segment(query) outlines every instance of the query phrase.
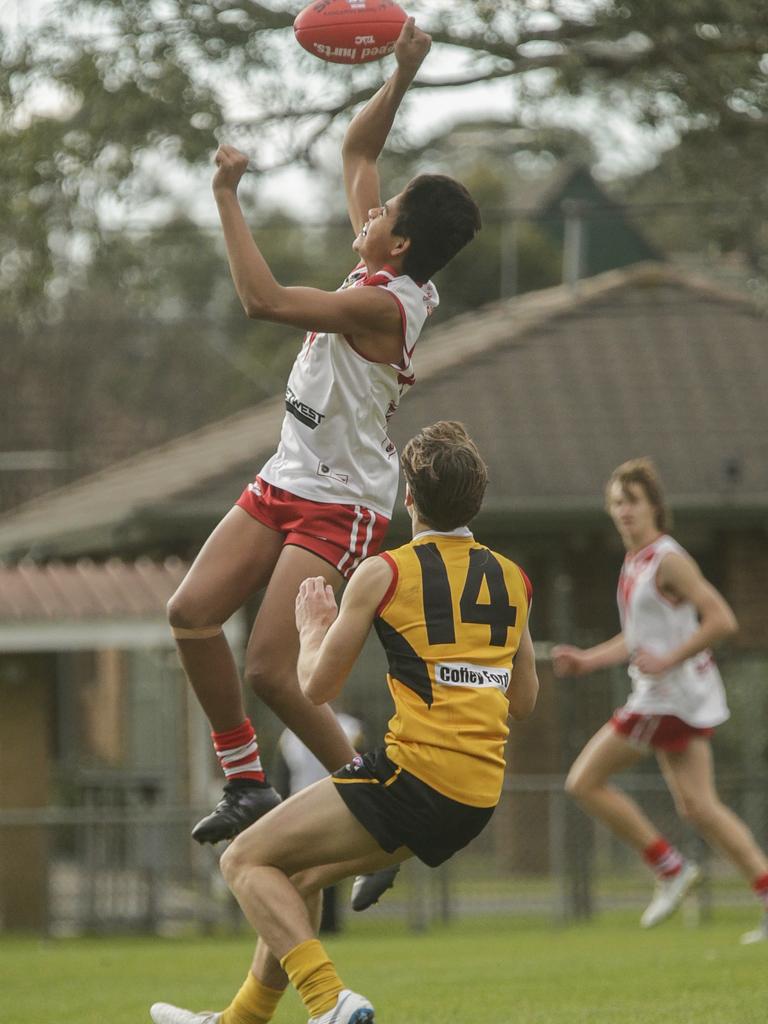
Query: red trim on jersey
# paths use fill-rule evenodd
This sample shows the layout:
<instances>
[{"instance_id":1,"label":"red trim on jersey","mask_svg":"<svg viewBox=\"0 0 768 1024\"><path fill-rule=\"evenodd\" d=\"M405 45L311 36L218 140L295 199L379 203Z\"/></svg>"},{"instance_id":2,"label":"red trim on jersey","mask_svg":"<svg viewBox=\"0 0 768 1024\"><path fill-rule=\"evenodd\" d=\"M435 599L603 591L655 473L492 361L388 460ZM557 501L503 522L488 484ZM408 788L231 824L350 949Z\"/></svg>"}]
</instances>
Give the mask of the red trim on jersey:
<instances>
[{"instance_id":1,"label":"red trim on jersey","mask_svg":"<svg viewBox=\"0 0 768 1024\"><path fill-rule=\"evenodd\" d=\"M381 285L374 281L364 281L363 284L371 284L374 286L379 287L396 302L399 308L401 319L401 327L403 338L403 347L406 353L410 354L406 346L407 316L402 303L397 295L386 287L389 279L383 279ZM380 365L392 365L399 369L403 369L404 358L397 364L393 364L387 360L377 360L371 358L359 350L350 335L344 334L343 338L348 343L355 353L368 362ZM412 378L403 381L407 383L412 383Z\"/></svg>"},{"instance_id":2,"label":"red trim on jersey","mask_svg":"<svg viewBox=\"0 0 768 1024\"><path fill-rule=\"evenodd\" d=\"M382 552L379 556L389 565L392 571L392 578L383 597L377 606L375 614L378 618L388 604L392 597L398 581L399 574L397 564L388 552Z\"/></svg>"},{"instance_id":3,"label":"red trim on jersey","mask_svg":"<svg viewBox=\"0 0 768 1024\"><path fill-rule=\"evenodd\" d=\"M532 584L529 578L523 569L518 565L518 568L522 577L525 586L529 607L532 599Z\"/></svg>"},{"instance_id":4,"label":"red trim on jersey","mask_svg":"<svg viewBox=\"0 0 768 1024\"><path fill-rule=\"evenodd\" d=\"M362 282L363 285L378 285L387 282L399 276L404 276L389 264L385 264L377 271L372 274L367 273Z\"/></svg>"},{"instance_id":5,"label":"red trim on jersey","mask_svg":"<svg viewBox=\"0 0 768 1024\"><path fill-rule=\"evenodd\" d=\"M346 334L341 335L350 347L359 357L367 362L379 365L390 365L385 361L372 359L360 350L355 344L351 336Z\"/></svg>"},{"instance_id":6,"label":"red trim on jersey","mask_svg":"<svg viewBox=\"0 0 768 1024\"><path fill-rule=\"evenodd\" d=\"M666 551L660 558L653 577L653 585L659 600L671 608L677 609L687 602L684 601L675 601L663 593L657 582L657 574L664 560L671 555L681 553L674 551Z\"/></svg>"},{"instance_id":7,"label":"red trim on jersey","mask_svg":"<svg viewBox=\"0 0 768 1024\"><path fill-rule=\"evenodd\" d=\"M637 565L643 566L652 560L656 554L655 545L660 538L657 537L643 548L634 553L626 553L619 578L618 589L618 595L619 603L624 609L628 608L631 597L637 578Z\"/></svg>"},{"instance_id":8,"label":"red trim on jersey","mask_svg":"<svg viewBox=\"0 0 768 1024\"><path fill-rule=\"evenodd\" d=\"M397 304L399 308L401 319L401 326L403 338L403 344L406 351L410 355L407 348L407 316L403 305L397 294L388 288L384 288L385 292L393 298Z\"/></svg>"}]
</instances>

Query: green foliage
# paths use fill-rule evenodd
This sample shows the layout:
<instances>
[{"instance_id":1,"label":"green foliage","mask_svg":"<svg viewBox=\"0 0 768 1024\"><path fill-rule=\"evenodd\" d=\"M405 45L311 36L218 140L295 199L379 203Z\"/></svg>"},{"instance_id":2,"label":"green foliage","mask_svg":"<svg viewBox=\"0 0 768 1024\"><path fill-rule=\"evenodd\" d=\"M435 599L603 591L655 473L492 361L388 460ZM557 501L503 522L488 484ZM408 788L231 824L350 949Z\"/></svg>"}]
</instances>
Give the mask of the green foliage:
<instances>
[{"instance_id":1,"label":"green foliage","mask_svg":"<svg viewBox=\"0 0 768 1024\"><path fill-rule=\"evenodd\" d=\"M258 167L315 161L318 139L338 136L335 120L373 93L388 65L345 68L319 62L296 47L290 30L296 3L245 0L59 0L26 35L0 35L0 326L7 341L6 382L26 372L34 410L51 417L47 438L9 422L8 444L72 449L69 477L279 391L297 342L295 332L248 323L236 303L217 235L199 225L205 167L220 136L242 145ZM545 7L508 0L492 3L449 0L415 0L409 9L454 58L449 74L436 74L427 64L415 87L445 90L466 81L506 81L517 113L503 131L488 118L471 141L432 141L413 154L412 141L397 131L385 175L402 184L421 164L438 165L467 179L487 210L505 211L515 204L504 162L535 161L547 155L593 158L588 138L547 128L542 101L588 95L609 110L621 105L647 124L671 131L684 142L636 194L662 200L671 193L698 197L716 188L724 210L703 226L689 217L683 233L725 251L744 251L753 271L765 274L767 80L763 69L768 43L763 0L688 0L672 6L651 0ZM516 268L498 269L502 228L489 217L482 236L437 279L443 295L442 317L497 297L501 280L521 291L559 278L559 256L545 236L531 226L518 226ZM335 287L352 264L347 231L312 229L251 207L248 211L279 280ZM523 144L504 142L508 130L528 136ZM338 210L338 182L327 208ZM678 247L659 230L661 245ZM111 429L93 430L102 419Z\"/></svg>"},{"instance_id":2,"label":"green foliage","mask_svg":"<svg viewBox=\"0 0 768 1024\"><path fill-rule=\"evenodd\" d=\"M764 172L768 151L765 129L714 132L706 129L689 133L679 145L665 154L656 168L636 181L628 190L630 204L674 204L662 215L646 218L646 230L658 245L667 251L699 252L708 250L721 257L736 257L744 262L750 274L765 282L768 278L768 181Z\"/></svg>"},{"instance_id":3,"label":"green foliage","mask_svg":"<svg viewBox=\"0 0 768 1024\"><path fill-rule=\"evenodd\" d=\"M381 67L341 68L321 63L295 47L290 30L294 5L240 0L188 4L178 0L67 0L50 6L46 17L29 37L1 40L0 128L0 251L8 254L0 269L0 301L8 308L40 311L40 300L50 301L46 286L72 259L62 236L94 234L107 199L133 205L147 197L146 160L159 157L162 170L152 187L162 196L176 166L201 166L209 157L217 131L229 121L227 94L236 83L251 114L227 132L251 150L258 165L311 157L315 142L336 116L371 93L380 80ZM768 38L763 0L692 0L672 5L650 0L629 4L616 0L547 11L513 0L494 3L415 0L411 8L439 44L453 47L456 72L437 78L427 67L417 86L448 89L458 81L503 79L519 83L520 117L535 114L545 98L590 94L610 108L621 102L649 125L669 127L678 134L721 132L729 134L737 150L748 137L752 170L764 156L768 95L764 64ZM43 90L50 94L45 115L33 98Z\"/></svg>"}]
</instances>

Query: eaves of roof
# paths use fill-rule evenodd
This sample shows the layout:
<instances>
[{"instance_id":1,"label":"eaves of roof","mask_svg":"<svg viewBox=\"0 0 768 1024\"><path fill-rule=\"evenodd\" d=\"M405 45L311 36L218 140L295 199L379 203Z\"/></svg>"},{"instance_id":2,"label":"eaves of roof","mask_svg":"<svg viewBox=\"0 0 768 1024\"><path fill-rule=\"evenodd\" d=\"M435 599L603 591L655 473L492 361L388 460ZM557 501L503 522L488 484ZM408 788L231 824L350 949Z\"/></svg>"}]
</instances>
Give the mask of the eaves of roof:
<instances>
[{"instance_id":1,"label":"eaves of roof","mask_svg":"<svg viewBox=\"0 0 768 1024\"><path fill-rule=\"evenodd\" d=\"M0 518L0 556L17 557L26 554L43 556L109 547L115 538L139 523L165 519L164 508L192 494L203 496L211 482L236 471L251 474L276 444L284 409L282 395L130 459L39 498ZM561 286L494 303L428 330L419 348L417 367L418 382L432 384L504 346L505 352L536 333L536 329L565 317L576 316L592 304L604 302L621 289L678 285L720 303L734 305L757 316L758 308L748 297L728 292L700 277L657 262L619 269L579 282L576 287ZM567 510L570 499L566 494L548 496L539 503L548 508ZM759 505L767 496L755 495Z\"/></svg>"}]
</instances>

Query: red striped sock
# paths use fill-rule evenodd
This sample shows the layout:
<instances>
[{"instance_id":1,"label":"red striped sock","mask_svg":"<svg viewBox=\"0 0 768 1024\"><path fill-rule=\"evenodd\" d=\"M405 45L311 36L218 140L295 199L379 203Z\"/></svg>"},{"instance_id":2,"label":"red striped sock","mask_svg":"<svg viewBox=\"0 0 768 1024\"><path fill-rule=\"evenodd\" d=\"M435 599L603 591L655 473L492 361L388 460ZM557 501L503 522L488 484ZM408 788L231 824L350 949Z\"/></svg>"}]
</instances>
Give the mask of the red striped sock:
<instances>
[{"instance_id":1,"label":"red striped sock","mask_svg":"<svg viewBox=\"0 0 768 1024\"><path fill-rule=\"evenodd\" d=\"M225 732L211 732L216 754L226 777L227 782L242 780L265 782L265 773L262 767L257 740L250 720L246 718L236 729Z\"/></svg>"},{"instance_id":2,"label":"red striped sock","mask_svg":"<svg viewBox=\"0 0 768 1024\"><path fill-rule=\"evenodd\" d=\"M762 904L767 913L768 911L768 872L758 877L752 884L753 890Z\"/></svg>"},{"instance_id":3,"label":"red striped sock","mask_svg":"<svg viewBox=\"0 0 768 1024\"><path fill-rule=\"evenodd\" d=\"M678 874L684 864L684 859L678 850L662 837L647 846L643 852L643 857L658 878L668 879Z\"/></svg>"}]
</instances>

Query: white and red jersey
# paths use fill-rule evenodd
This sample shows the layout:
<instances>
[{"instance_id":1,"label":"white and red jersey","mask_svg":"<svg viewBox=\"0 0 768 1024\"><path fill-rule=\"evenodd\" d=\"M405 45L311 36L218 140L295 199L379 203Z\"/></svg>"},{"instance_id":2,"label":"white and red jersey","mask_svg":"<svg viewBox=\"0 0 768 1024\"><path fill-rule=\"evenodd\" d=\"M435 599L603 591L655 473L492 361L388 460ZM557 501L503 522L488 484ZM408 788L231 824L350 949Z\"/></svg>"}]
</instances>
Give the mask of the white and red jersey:
<instances>
[{"instance_id":1,"label":"white and red jersey","mask_svg":"<svg viewBox=\"0 0 768 1024\"><path fill-rule=\"evenodd\" d=\"M700 626L696 610L690 602L673 603L657 588L656 575L662 560L671 553L685 554L684 549L670 536L662 535L641 550L626 554L620 575L617 596L623 634L629 653L641 648L662 656L683 645ZM729 716L722 679L711 652L704 650L660 676L646 675L630 664L629 671L633 689L625 707L628 711L645 714L673 715L694 727L713 727L725 721Z\"/></svg>"},{"instance_id":2,"label":"white and red jersey","mask_svg":"<svg viewBox=\"0 0 768 1024\"><path fill-rule=\"evenodd\" d=\"M371 286L384 289L398 305L402 321L403 345L399 364L374 363L356 351L353 341L339 334L308 332L289 376L285 398L286 410L278 449L258 474L267 482L313 501L362 505L390 519L396 497L399 473L396 448L387 435L387 422L396 409L403 391L415 382L412 354L425 321L440 300L432 283L420 285L386 267L370 277L362 263L356 267L340 288Z\"/></svg>"}]
</instances>

